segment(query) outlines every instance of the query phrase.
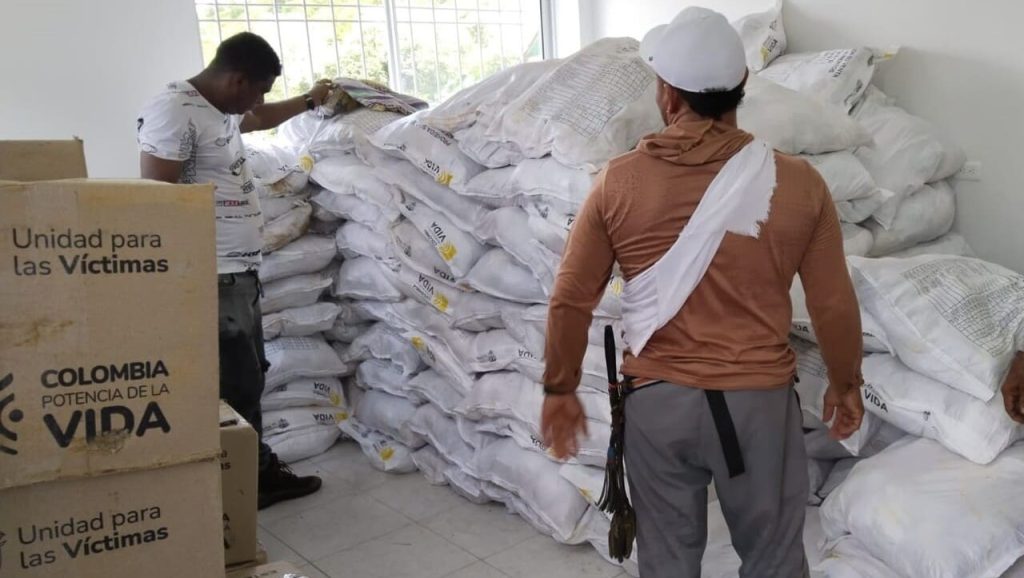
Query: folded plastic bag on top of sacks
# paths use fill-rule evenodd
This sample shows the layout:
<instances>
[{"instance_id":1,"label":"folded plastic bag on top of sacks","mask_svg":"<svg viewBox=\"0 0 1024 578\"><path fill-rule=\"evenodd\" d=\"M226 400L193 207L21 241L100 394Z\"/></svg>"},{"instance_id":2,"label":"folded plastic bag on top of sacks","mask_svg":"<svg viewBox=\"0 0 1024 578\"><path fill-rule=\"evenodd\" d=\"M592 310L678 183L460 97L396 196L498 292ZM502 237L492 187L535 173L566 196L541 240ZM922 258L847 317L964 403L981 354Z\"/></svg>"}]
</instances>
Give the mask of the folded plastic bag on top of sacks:
<instances>
[{"instance_id":1,"label":"folded plastic bag on top of sacks","mask_svg":"<svg viewBox=\"0 0 1024 578\"><path fill-rule=\"evenodd\" d=\"M492 140L513 142L528 158L539 158L550 154L563 165L595 171L610 159L633 148L642 136L659 130L665 125L655 104L656 76L639 55L639 41L628 38L598 40L571 56L510 103L492 120L485 134Z\"/></svg>"},{"instance_id":2,"label":"folded plastic bag on top of sacks","mask_svg":"<svg viewBox=\"0 0 1024 578\"><path fill-rule=\"evenodd\" d=\"M758 75L810 96L821 102L839 107L847 114L855 107L870 84L878 63L895 57L900 48L882 49L861 47L857 48L836 49L813 53L788 54L780 57Z\"/></svg>"},{"instance_id":3,"label":"folded plastic bag on top of sacks","mask_svg":"<svg viewBox=\"0 0 1024 578\"><path fill-rule=\"evenodd\" d=\"M868 259L849 257L848 261L861 304L882 327L897 357L914 370L984 401L994 398L1024 334L1024 276L992 263L964 257L927 255L904 259Z\"/></svg>"},{"instance_id":4,"label":"folded plastic bag on top of sacks","mask_svg":"<svg viewBox=\"0 0 1024 578\"><path fill-rule=\"evenodd\" d=\"M986 467L962 459L931 440L909 439L896 444L877 456L859 463L841 485L828 498L821 509L823 528L833 544L848 536L858 541L870 555L901 576L927 576L935 578L998 577L1024 554L1024 503L1020 499L1020 481L1024 475L1024 445L1016 445Z\"/></svg>"}]
</instances>

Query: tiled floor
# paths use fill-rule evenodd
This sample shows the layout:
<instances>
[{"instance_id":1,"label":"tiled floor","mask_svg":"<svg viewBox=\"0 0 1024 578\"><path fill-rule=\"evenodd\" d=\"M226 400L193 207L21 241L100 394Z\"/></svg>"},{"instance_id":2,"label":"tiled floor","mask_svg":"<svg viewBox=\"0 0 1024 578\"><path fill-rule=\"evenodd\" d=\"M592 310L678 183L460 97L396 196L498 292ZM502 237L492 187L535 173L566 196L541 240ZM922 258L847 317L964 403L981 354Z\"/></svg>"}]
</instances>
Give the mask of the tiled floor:
<instances>
[{"instance_id":1,"label":"tiled floor","mask_svg":"<svg viewBox=\"0 0 1024 578\"><path fill-rule=\"evenodd\" d=\"M626 578L621 568L606 563L589 544L576 547L563 546L537 532L518 516L508 514L500 504L481 506L471 504L445 487L430 486L420 473L397 476L374 471L355 443L342 441L325 454L292 467L298 474L317 474L324 478L324 489L314 496L268 508L260 514L260 538L271 560L289 560L313 578L591 578Z\"/></svg>"}]
</instances>

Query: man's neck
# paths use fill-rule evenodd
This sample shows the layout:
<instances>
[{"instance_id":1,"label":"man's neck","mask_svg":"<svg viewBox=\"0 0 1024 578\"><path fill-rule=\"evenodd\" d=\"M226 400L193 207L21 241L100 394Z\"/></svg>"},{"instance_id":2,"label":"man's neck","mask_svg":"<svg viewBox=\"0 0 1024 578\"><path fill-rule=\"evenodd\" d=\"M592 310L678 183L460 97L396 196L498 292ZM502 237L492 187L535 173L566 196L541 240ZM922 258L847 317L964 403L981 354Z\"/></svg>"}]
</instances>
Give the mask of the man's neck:
<instances>
[{"instance_id":1,"label":"man's neck","mask_svg":"<svg viewBox=\"0 0 1024 578\"><path fill-rule=\"evenodd\" d=\"M200 93L200 95L204 98L219 111L225 115L226 106L217 96L217 80L210 71L206 69L187 81Z\"/></svg>"},{"instance_id":2,"label":"man's neck","mask_svg":"<svg viewBox=\"0 0 1024 578\"><path fill-rule=\"evenodd\" d=\"M684 110L686 111L681 111L672 117L669 124L691 123L700 122L706 122L714 119L701 116L689 109ZM727 125L733 128L738 128L737 111L734 110L723 115L721 119L713 122L721 124Z\"/></svg>"}]
</instances>

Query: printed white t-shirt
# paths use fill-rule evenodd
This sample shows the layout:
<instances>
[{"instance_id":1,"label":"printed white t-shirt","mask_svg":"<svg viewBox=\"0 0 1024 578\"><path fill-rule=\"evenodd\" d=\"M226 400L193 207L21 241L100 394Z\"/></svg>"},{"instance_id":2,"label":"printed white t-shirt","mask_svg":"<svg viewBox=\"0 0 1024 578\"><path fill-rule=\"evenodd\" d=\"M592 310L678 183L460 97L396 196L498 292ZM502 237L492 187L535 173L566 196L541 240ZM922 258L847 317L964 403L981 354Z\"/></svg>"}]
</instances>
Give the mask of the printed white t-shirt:
<instances>
[{"instance_id":1,"label":"printed white t-shirt","mask_svg":"<svg viewBox=\"0 0 1024 578\"><path fill-rule=\"evenodd\" d=\"M218 273L235 273L258 270L261 260L263 219L258 195L239 129L241 116L224 114L212 105L188 81L171 82L144 107L138 119L138 143L141 151L163 159L184 162L180 183L212 183L216 186L215 203Z\"/></svg>"}]
</instances>

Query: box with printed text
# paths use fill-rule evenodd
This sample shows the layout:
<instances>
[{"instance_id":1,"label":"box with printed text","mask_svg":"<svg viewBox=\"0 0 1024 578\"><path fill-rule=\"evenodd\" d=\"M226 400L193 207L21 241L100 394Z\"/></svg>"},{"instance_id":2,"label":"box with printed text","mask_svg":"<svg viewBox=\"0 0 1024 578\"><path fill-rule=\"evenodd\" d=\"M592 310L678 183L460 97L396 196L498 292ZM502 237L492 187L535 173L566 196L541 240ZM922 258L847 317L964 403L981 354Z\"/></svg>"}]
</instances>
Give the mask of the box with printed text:
<instances>
[{"instance_id":1,"label":"box with printed text","mask_svg":"<svg viewBox=\"0 0 1024 578\"><path fill-rule=\"evenodd\" d=\"M224 551L220 541L222 536L219 463L215 459L158 469L65 481L43 483L0 491L0 578L171 578L218 576L224 573Z\"/></svg>"},{"instance_id":2,"label":"box with printed text","mask_svg":"<svg viewBox=\"0 0 1024 578\"><path fill-rule=\"evenodd\" d=\"M181 186L138 181L59 181L0 185L0 489L56 480L153 468L211 458L219 453L218 421L217 292L212 186Z\"/></svg>"}]
</instances>

